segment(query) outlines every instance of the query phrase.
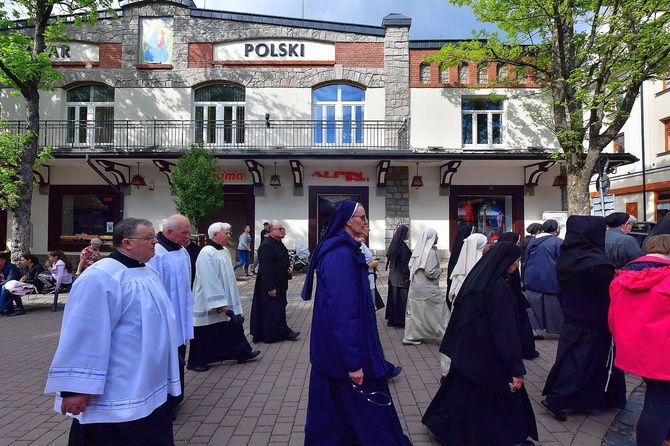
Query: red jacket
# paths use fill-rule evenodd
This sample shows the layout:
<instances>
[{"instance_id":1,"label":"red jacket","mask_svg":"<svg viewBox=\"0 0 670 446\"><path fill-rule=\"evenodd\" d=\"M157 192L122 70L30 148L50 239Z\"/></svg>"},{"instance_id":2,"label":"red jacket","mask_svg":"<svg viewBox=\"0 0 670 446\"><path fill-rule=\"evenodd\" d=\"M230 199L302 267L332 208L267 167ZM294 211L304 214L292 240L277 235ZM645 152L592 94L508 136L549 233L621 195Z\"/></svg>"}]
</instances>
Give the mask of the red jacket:
<instances>
[{"instance_id":1,"label":"red jacket","mask_svg":"<svg viewBox=\"0 0 670 446\"><path fill-rule=\"evenodd\" d=\"M619 270L610 286L610 305L608 317L610 329L613 335L616 348L615 365L624 370L645 377L663 380L670 380L670 319L670 261L652 256L643 256Z\"/></svg>"}]
</instances>

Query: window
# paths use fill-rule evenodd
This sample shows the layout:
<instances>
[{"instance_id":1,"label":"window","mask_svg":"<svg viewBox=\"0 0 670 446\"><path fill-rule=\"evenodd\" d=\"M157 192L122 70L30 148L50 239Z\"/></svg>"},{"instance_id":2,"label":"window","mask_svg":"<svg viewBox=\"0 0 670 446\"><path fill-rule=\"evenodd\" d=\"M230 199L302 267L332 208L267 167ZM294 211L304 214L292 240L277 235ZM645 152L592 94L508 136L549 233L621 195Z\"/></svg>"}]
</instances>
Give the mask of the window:
<instances>
[{"instance_id":1,"label":"window","mask_svg":"<svg viewBox=\"0 0 670 446\"><path fill-rule=\"evenodd\" d=\"M670 119L665 119L667 120L662 121L663 125L664 137L665 152L668 152L670 149Z\"/></svg>"},{"instance_id":2,"label":"window","mask_svg":"<svg viewBox=\"0 0 670 446\"><path fill-rule=\"evenodd\" d=\"M439 82L442 83L446 84L450 82L449 75L449 67L445 65L440 66L439 78Z\"/></svg>"},{"instance_id":3,"label":"window","mask_svg":"<svg viewBox=\"0 0 670 446\"><path fill-rule=\"evenodd\" d=\"M624 135L625 134L621 133L614 138L613 143L613 148L614 153L625 153L625 142Z\"/></svg>"},{"instance_id":4,"label":"window","mask_svg":"<svg viewBox=\"0 0 670 446\"><path fill-rule=\"evenodd\" d=\"M477 80L479 84L488 84L488 68L487 64L483 64L478 67L478 80Z\"/></svg>"},{"instance_id":5,"label":"window","mask_svg":"<svg viewBox=\"0 0 670 446\"><path fill-rule=\"evenodd\" d=\"M66 91L67 143L74 145L107 145L113 143L114 135L114 89L107 86L92 85L79 87Z\"/></svg>"},{"instance_id":6,"label":"window","mask_svg":"<svg viewBox=\"0 0 670 446\"><path fill-rule=\"evenodd\" d=\"M518 84L525 84L527 79L526 72L526 67L522 66L521 67L517 67L515 71L516 73L516 79Z\"/></svg>"},{"instance_id":7,"label":"window","mask_svg":"<svg viewBox=\"0 0 670 446\"><path fill-rule=\"evenodd\" d=\"M502 83L508 83L507 65L503 64L499 64L496 66L496 70L497 82Z\"/></svg>"},{"instance_id":8,"label":"window","mask_svg":"<svg viewBox=\"0 0 670 446\"><path fill-rule=\"evenodd\" d=\"M468 66L467 64L460 64L458 68L459 83L464 85L469 83L469 79Z\"/></svg>"},{"instance_id":9,"label":"window","mask_svg":"<svg viewBox=\"0 0 670 446\"><path fill-rule=\"evenodd\" d=\"M194 93L195 137L195 142L212 145L233 144L243 144L245 140L245 91L242 87L226 84L215 84L196 89Z\"/></svg>"},{"instance_id":10,"label":"window","mask_svg":"<svg viewBox=\"0 0 670 446\"><path fill-rule=\"evenodd\" d=\"M120 211L123 198L113 188L106 186L63 186L51 185L49 199L49 235L48 239L49 249L62 249L68 251L79 251L90 244L90 239L96 237L111 244L114 224L122 219Z\"/></svg>"},{"instance_id":11,"label":"window","mask_svg":"<svg viewBox=\"0 0 670 446\"><path fill-rule=\"evenodd\" d=\"M430 66L429 64L424 62L420 64L419 71L420 79L420 83L425 84L430 83Z\"/></svg>"},{"instance_id":12,"label":"window","mask_svg":"<svg viewBox=\"0 0 670 446\"><path fill-rule=\"evenodd\" d=\"M364 143L363 127L365 104L365 89L345 84L333 84L314 89L312 94L314 129L314 144L360 144Z\"/></svg>"},{"instance_id":13,"label":"window","mask_svg":"<svg viewBox=\"0 0 670 446\"><path fill-rule=\"evenodd\" d=\"M662 192L657 192L656 197L656 222L660 221L670 210L670 191L664 191Z\"/></svg>"},{"instance_id":14,"label":"window","mask_svg":"<svg viewBox=\"0 0 670 446\"><path fill-rule=\"evenodd\" d=\"M502 131L503 129L503 109L504 103L503 99L472 99L462 98L462 141L463 145L494 145L503 143Z\"/></svg>"}]
</instances>

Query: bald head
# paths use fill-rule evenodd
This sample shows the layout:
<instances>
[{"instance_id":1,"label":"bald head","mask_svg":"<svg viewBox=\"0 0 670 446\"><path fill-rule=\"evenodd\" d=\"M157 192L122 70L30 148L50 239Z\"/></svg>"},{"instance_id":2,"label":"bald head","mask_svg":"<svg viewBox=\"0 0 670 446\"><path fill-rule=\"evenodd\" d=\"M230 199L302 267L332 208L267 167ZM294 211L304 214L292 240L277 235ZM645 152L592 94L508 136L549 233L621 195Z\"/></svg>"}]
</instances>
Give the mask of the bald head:
<instances>
[{"instance_id":1,"label":"bald head","mask_svg":"<svg viewBox=\"0 0 670 446\"><path fill-rule=\"evenodd\" d=\"M184 216L180 214L176 214L169 217L165 222L163 226L163 235L172 242L181 246L185 246L188 242L190 237L190 231L191 225L189 220Z\"/></svg>"}]
</instances>

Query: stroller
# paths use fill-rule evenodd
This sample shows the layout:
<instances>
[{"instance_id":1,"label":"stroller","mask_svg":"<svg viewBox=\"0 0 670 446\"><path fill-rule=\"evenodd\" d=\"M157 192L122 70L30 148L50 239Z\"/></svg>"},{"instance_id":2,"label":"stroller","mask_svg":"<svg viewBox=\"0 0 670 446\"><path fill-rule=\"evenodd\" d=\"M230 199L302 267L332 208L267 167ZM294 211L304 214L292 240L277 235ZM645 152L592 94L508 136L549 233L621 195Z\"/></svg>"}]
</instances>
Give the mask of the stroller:
<instances>
[{"instance_id":1,"label":"stroller","mask_svg":"<svg viewBox=\"0 0 670 446\"><path fill-rule=\"evenodd\" d=\"M289 251L289 257L290 261L293 266L293 272L306 272L309 262L310 251L307 246L297 243L295 249Z\"/></svg>"}]
</instances>

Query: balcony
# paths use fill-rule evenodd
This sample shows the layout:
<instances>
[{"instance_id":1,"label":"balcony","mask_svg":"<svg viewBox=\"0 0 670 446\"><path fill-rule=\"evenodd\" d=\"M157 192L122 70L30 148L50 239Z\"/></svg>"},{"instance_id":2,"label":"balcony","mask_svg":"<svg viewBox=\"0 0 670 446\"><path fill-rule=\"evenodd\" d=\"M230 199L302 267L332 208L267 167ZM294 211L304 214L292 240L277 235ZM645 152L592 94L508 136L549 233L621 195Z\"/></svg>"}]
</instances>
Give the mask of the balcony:
<instances>
[{"instance_id":1,"label":"balcony","mask_svg":"<svg viewBox=\"0 0 670 446\"><path fill-rule=\"evenodd\" d=\"M409 149L409 122L371 121L326 121L304 120L276 121L181 121L177 120L107 121L85 121L45 120L40 122L39 147L52 147L56 156L60 154L90 154L135 152L158 153L180 153L194 144L202 143L205 147L217 153L240 153L261 151L267 149L280 149L290 151L330 152L335 151L392 151ZM5 132L25 133L25 122L12 121L5 124Z\"/></svg>"}]
</instances>

